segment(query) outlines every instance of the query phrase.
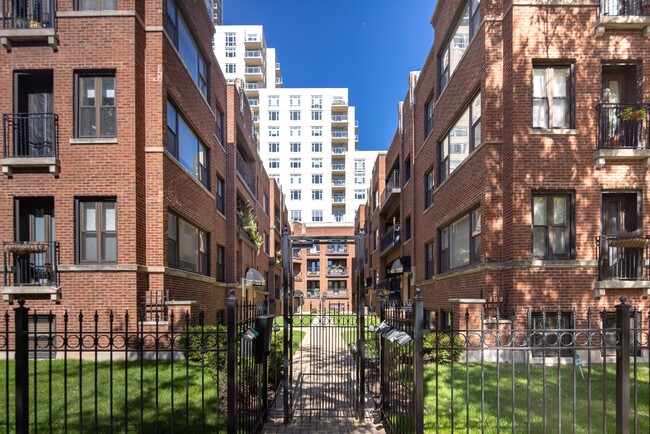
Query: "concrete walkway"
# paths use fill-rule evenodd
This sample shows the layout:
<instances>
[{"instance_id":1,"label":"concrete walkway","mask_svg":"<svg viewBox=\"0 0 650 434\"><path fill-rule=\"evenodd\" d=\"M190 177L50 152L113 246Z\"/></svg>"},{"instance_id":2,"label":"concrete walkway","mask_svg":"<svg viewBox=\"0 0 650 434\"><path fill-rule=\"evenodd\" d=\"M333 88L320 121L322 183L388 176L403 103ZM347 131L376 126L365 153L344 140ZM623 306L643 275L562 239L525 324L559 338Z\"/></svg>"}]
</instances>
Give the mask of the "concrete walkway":
<instances>
[{"instance_id":1,"label":"concrete walkway","mask_svg":"<svg viewBox=\"0 0 650 434\"><path fill-rule=\"evenodd\" d=\"M264 425L261 433L322 433L327 434L350 433L384 433L381 423L373 423L373 415L366 411L366 418L361 422L355 416L350 404L354 401L354 361L341 334L350 328L342 328L329 326L317 327L294 328L307 333L293 359L294 395L294 419L288 424L283 424L283 407L284 395L281 391L269 413L269 422ZM367 403L366 409L373 408L372 403Z\"/></svg>"}]
</instances>

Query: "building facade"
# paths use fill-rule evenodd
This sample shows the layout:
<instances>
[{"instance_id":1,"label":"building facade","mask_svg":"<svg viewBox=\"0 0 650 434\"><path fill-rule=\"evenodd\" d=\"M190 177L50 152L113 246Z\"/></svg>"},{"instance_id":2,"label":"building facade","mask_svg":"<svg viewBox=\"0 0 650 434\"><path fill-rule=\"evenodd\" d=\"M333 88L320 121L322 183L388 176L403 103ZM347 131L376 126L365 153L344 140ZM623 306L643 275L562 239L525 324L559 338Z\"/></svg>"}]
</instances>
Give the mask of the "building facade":
<instances>
[{"instance_id":1,"label":"building facade","mask_svg":"<svg viewBox=\"0 0 650 434\"><path fill-rule=\"evenodd\" d=\"M213 24L210 3L175 0L156 2L128 1L85 3L13 0L3 15L11 17L0 32L0 110L3 115L4 149L0 182L0 240L3 244L3 299L7 304L22 297L33 310L63 315L64 309L99 309L101 318L108 318L108 310L122 311L126 309L144 320L166 320L173 309L178 315L189 309L194 319L200 309L211 319L224 307L229 286L247 286L245 278L250 267L264 276L270 270L271 247L249 253L238 228L237 205L240 199L251 205L259 231L269 239L271 228L268 209L269 181L257 155L251 110L236 85L227 85L212 51ZM283 219L283 202L278 203L279 215ZM37 2L40 8L19 8ZM261 292L274 293L274 287Z\"/></svg>"},{"instance_id":2,"label":"building facade","mask_svg":"<svg viewBox=\"0 0 650 434\"><path fill-rule=\"evenodd\" d=\"M401 106L400 138L392 143L386 158L379 237L391 237L396 214L400 223L399 253L386 253L379 263L379 272L392 268L395 259L409 256L411 282L422 289L427 308L442 308L441 326L449 326L449 312L463 313L466 308L484 307L488 316L496 315L496 308L518 326L538 326L542 307L561 311L561 323L550 327L567 327L584 325L584 313L572 320L572 308L610 311L624 294L637 309L646 309L650 277L648 273L648 145L648 49L648 11L639 3L629 7L621 2L588 2L580 5L555 2L517 4L497 1L480 3L471 1L438 2L432 20L436 38L419 76ZM397 169L401 185L398 210L390 203ZM406 281L399 286L404 295Z\"/></svg>"}]
</instances>

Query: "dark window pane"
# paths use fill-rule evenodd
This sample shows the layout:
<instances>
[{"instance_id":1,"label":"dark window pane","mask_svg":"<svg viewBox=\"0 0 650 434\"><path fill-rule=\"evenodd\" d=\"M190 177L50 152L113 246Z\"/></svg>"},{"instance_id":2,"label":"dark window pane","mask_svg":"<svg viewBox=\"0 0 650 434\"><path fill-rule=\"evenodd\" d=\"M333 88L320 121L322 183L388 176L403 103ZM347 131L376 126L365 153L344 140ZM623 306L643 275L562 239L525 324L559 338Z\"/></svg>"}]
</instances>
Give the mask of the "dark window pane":
<instances>
[{"instance_id":1,"label":"dark window pane","mask_svg":"<svg viewBox=\"0 0 650 434\"><path fill-rule=\"evenodd\" d=\"M115 107L103 107L101 110L101 120L100 118L101 126L101 130L100 135L103 137L114 137L116 134L116 124Z\"/></svg>"},{"instance_id":2,"label":"dark window pane","mask_svg":"<svg viewBox=\"0 0 650 434\"><path fill-rule=\"evenodd\" d=\"M113 262L117 261L117 233L102 233L102 260L105 261Z\"/></svg>"},{"instance_id":3,"label":"dark window pane","mask_svg":"<svg viewBox=\"0 0 650 434\"><path fill-rule=\"evenodd\" d=\"M533 257L545 257L547 250L547 236L546 227L534 227L533 232Z\"/></svg>"},{"instance_id":4,"label":"dark window pane","mask_svg":"<svg viewBox=\"0 0 650 434\"><path fill-rule=\"evenodd\" d=\"M96 124L95 107L82 107L80 110L80 137L95 137L97 129L96 128Z\"/></svg>"},{"instance_id":5,"label":"dark window pane","mask_svg":"<svg viewBox=\"0 0 650 434\"><path fill-rule=\"evenodd\" d=\"M82 252L81 257L82 261L95 262L97 261L97 237L96 233L82 233Z\"/></svg>"},{"instance_id":6,"label":"dark window pane","mask_svg":"<svg viewBox=\"0 0 650 434\"><path fill-rule=\"evenodd\" d=\"M112 10L116 9L116 0L100 0L100 8L103 10Z\"/></svg>"}]
</instances>

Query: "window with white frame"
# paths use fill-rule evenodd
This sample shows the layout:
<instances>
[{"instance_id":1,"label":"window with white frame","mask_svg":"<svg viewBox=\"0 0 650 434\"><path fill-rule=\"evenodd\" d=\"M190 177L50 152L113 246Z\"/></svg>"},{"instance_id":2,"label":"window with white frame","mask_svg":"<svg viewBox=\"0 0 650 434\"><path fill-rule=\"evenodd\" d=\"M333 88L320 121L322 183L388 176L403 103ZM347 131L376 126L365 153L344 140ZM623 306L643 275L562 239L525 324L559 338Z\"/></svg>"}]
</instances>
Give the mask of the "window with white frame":
<instances>
[{"instance_id":1,"label":"window with white frame","mask_svg":"<svg viewBox=\"0 0 650 434\"><path fill-rule=\"evenodd\" d=\"M280 144L278 143L272 142L274 143L269 143L269 152L272 153L278 153L280 150Z\"/></svg>"},{"instance_id":2,"label":"window with white frame","mask_svg":"<svg viewBox=\"0 0 650 434\"><path fill-rule=\"evenodd\" d=\"M290 112L290 120L293 121L297 121L301 120L301 113L302 112L293 110L291 111Z\"/></svg>"},{"instance_id":3,"label":"window with white frame","mask_svg":"<svg viewBox=\"0 0 650 434\"><path fill-rule=\"evenodd\" d=\"M323 211L321 210L312 210L312 222L322 222L323 220Z\"/></svg>"},{"instance_id":4,"label":"window with white frame","mask_svg":"<svg viewBox=\"0 0 650 434\"><path fill-rule=\"evenodd\" d=\"M322 127L318 126L312 126L311 129L312 137L322 137L323 133L322 131Z\"/></svg>"},{"instance_id":5,"label":"window with white frame","mask_svg":"<svg viewBox=\"0 0 650 434\"><path fill-rule=\"evenodd\" d=\"M291 210L290 212L290 216L292 220L297 221L302 221L301 212L301 210Z\"/></svg>"},{"instance_id":6,"label":"window with white frame","mask_svg":"<svg viewBox=\"0 0 650 434\"><path fill-rule=\"evenodd\" d=\"M323 175L321 174L312 174L312 184L322 184L323 180Z\"/></svg>"},{"instance_id":7,"label":"window with white frame","mask_svg":"<svg viewBox=\"0 0 650 434\"><path fill-rule=\"evenodd\" d=\"M234 48L226 48L225 51L225 57L228 58L235 58L236 56L236 49Z\"/></svg>"},{"instance_id":8,"label":"window with white frame","mask_svg":"<svg viewBox=\"0 0 650 434\"><path fill-rule=\"evenodd\" d=\"M318 95L312 95L311 98L311 108L315 110L319 110L322 109L322 96Z\"/></svg>"},{"instance_id":9,"label":"window with white frame","mask_svg":"<svg viewBox=\"0 0 650 434\"><path fill-rule=\"evenodd\" d=\"M293 137L299 137L301 134L301 127L297 126L291 126L290 129L290 136Z\"/></svg>"},{"instance_id":10,"label":"window with white frame","mask_svg":"<svg viewBox=\"0 0 650 434\"><path fill-rule=\"evenodd\" d=\"M322 119L322 111L318 110L312 110L311 115L311 120L314 121L321 121Z\"/></svg>"},{"instance_id":11,"label":"window with white frame","mask_svg":"<svg viewBox=\"0 0 650 434\"><path fill-rule=\"evenodd\" d=\"M289 97L290 103L290 107L293 108L300 108L301 104L301 100L300 96L293 95Z\"/></svg>"},{"instance_id":12,"label":"window with white frame","mask_svg":"<svg viewBox=\"0 0 650 434\"><path fill-rule=\"evenodd\" d=\"M290 177L290 184L294 185L298 185L301 184L301 175L299 174L291 174Z\"/></svg>"},{"instance_id":13,"label":"window with white frame","mask_svg":"<svg viewBox=\"0 0 650 434\"><path fill-rule=\"evenodd\" d=\"M294 169L298 169L301 168L301 158L291 158L290 161L290 168Z\"/></svg>"},{"instance_id":14,"label":"window with white frame","mask_svg":"<svg viewBox=\"0 0 650 434\"><path fill-rule=\"evenodd\" d=\"M573 92L573 65L551 65L533 65L533 128L552 129L568 129L573 128L573 105L571 96Z\"/></svg>"},{"instance_id":15,"label":"window with white frame","mask_svg":"<svg viewBox=\"0 0 650 434\"><path fill-rule=\"evenodd\" d=\"M365 184L365 175L356 175L355 178L355 184Z\"/></svg>"},{"instance_id":16,"label":"window with white frame","mask_svg":"<svg viewBox=\"0 0 650 434\"><path fill-rule=\"evenodd\" d=\"M229 32L225 33L225 47L236 47L236 33L234 32Z\"/></svg>"},{"instance_id":17,"label":"window with white frame","mask_svg":"<svg viewBox=\"0 0 650 434\"><path fill-rule=\"evenodd\" d=\"M271 137L278 137L280 132L280 128L278 127L269 127L268 130L268 135Z\"/></svg>"},{"instance_id":18,"label":"window with white frame","mask_svg":"<svg viewBox=\"0 0 650 434\"><path fill-rule=\"evenodd\" d=\"M355 189L354 192L354 196L355 200L365 200L366 198L366 191L363 189Z\"/></svg>"},{"instance_id":19,"label":"window with white frame","mask_svg":"<svg viewBox=\"0 0 650 434\"><path fill-rule=\"evenodd\" d=\"M279 96L275 95L272 95L268 96L268 106L274 108L280 107L279 106Z\"/></svg>"},{"instance_id":20,"label":"window with white frame","mask_svg":"<svg viewBox=\"0 0 650 434\"><path fill-rule=\"evenodd\" d=\"M236 64L232 63L226 63L225 66L225 73L229 73L232 74L236 73Z\"/></svg>"},{"instance_id":21,"label":"window with white frame","mask_svg":"<svg viewBox=\"0 0 650 434\"><path fill-rule=\"evenodd\" d=\"M301 195L302 191L300 190L291 190L290 192L290 196L291 200L301 200Z\"/></svg>"},{"instance_id":22,"label":"window with white frame","mask_svg":"<svg viewBox=\"0 0 650 434\"><path fill-rule=\"evenodd\" d=\"M269 159L269 168L272 169L279 169L280 167L280 159L276 158L271 158L273 159Z\"/></svg>"},{"instance_id":23,"label":"window with white frame","mask_svg":"<svg viewBox=\"0 0 650 434\"><path fill-rule=\"evenodd\" d=\"M301 143L297 142L292 142L294 143L290 143L290 152L295 152L293 153L301 152Z\"/></svg>"},{"instance_id":24,"label":"window with white frame","mask_svg":"<svg viewBox=\"0 0 650 434\"><path fill-rule=\"evenodd\" d=\"M312 158L312 168L315 169L319 169L323 167L323 159L321 158Z\"/></svg>"},{"instance_id":25,"label":"window with white frame","mask_svg":"<svg viewBox=\"0 0 650 434\"><path fill-rule=\"evenodd\" d=\"M321 190L312 190L312 200L322 200L323 198L323 191Z\"/></svg>"},{"instance_id":26,"label":"window with white frame","mask_svg":"<svg viewBox=\"0 0 650 434\"><path fill-rule=\"evenodd\" d=\"M341 210L342 211L338 211L338 210L333 212L333 217L335 222L343 222L345 217L345 212Z\"/></svg>"},{"instance_id":27,"label":"window with white frame","mask_svg":"<svg viewBox=\"0 0 650 434\"><path fill-rule=\"evenodd\" d=\"M354 168L355 172L365 172L365 160L363 159L355 159L354 162Z\"/></svg>"},{"instance_id":28,"label":"window with white frame","mask_svg":"<svg viewBox=\"0 0 650 434\"><path fill-rule=\"evenodd\" d=\"M318 153L322 152L322 143L320 143L314 142L316 143L312 143L312 152Z\"/></svg>"},{"instance_id":29,"label":"window with white frame","mask_svg":"<svg viewBox=\"0 0 650 434\"><path fill-rule=\"evenodd\" d=\"M424 136L426 139L433 130L433 117L434 105L435 101L433 95L432 95L428 101L425 106L425 127Z\"/></svg>"},{"instance_id":30,"label":"window with white frame","mask_svg":"<svg viewBox=\"0 0 650 434\"><path fill-rule=\"evenodd\" d=\"M480 92L472 101L464 111L451 129L439 144L439 176L440 182L444 181L474 150L480 144L481 138L481 97Z\"/></svg>"},{"instance_id":31,"label":"window with white frame","mask_svg":"<svg viewBox=\"0 0 650 434\"><path fill-rule=\"evenodd\" d=\"M269 116L269 121L278 121L280 118L279 111L270 111L268 112Z\"/></svg>"},{"instance_id":32,"label":"window with white frame","mask_svg":"<svg viewBox=\"0 0 650 434\"><path fill-rule=\"evenodd\" d=\"M433 168L425 174L425 209L429 207L433 204L434 200L434 189L435 183L434 172Z\"/></svg>"}]
</instances>

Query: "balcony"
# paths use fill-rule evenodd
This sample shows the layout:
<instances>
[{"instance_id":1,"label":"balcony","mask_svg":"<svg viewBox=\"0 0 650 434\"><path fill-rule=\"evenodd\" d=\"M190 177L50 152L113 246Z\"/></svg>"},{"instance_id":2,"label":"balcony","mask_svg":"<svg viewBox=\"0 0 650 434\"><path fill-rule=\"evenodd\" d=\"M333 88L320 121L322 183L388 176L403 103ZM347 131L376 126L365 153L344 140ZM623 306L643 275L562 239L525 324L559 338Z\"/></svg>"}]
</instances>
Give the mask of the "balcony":
<instances>
[{"instance_id":1,"label":"balcony","mask_svg":"<svg viewBox=\"0 0 650 434\"><path fill-rule=\"evenodd\" d=\"M602 37L606 30L643 30L644 36L649 38L650 34L650 4L645 0L602 0L600 6L600 12L596 27L596 37Z\"/></svg>"},{"instance_id":2,"label":"balcony","mask_svg":"<svg viewBox=\"0 0 650 434\"><path fill-rule=\"evenodd\" d=\"M246 50L244 53L245 64L248 66L262 66L264 61L263 55L261 50Z\"/></svg>"},{"instance_id":3,"label":"balcony","mask_svg":"<svg viewBox=\"0 0 650 434\"><path fill-rule=\"evenodd\" d=\"M292 259L295 261L300 261L302 257L301 252L300 250L294 250L292 253Z\"/></svg>"},{"instance_id":4,"label":"balcony","mask_svg":"<svg viewBox=\"0 0 650 434\"><path fill-rule=\"evenodd\" d=\"M255 34L247 34L244 39L244 43L246 51L247 50L260 50L263 48L262 39L261 35Z\"/></svg>"},{"instance_id":5,"label":"balcony","mask_svg":"<svg viewBox=\"0 0 650 434\"><path fill-rule=\"evenodd\" d=\"M320 270L308 270L307 273L307 278L319 278L320 276Z\"/></svg>"},{"instance_id":6,"label":"balcony","mask_svg":"<svg viewBox=\"0 0 650 434\"><path fill-rule=\"evenodd\" d=\"M316 299L320 298L320 291L317 287L316 289L307 289L307 293L306 298L312 299Z\"/></svg>"},{"instance_id":7,"label":"balcony","mask_svg":"<svg viewBox=\"0 0 650 434\"><path fill-rule=\"evenodd\" d=\"M281 88L283 85L283 78L281 77L276 77L276 87L277 87Z\"/></svg>"},{"instance_id":8,"label":"balcony","mask_svg":"<svg viewBox=\"0 0 650 434\"><path fill-rule=\"evenodd\" d=\"M606 289L641 289L644 296L650 295L650 277L648 260L650 251L650 237L644 235L636 237L609 237L604 235L597 237L598 261L598 280L596 284L596 296L604 296Z\"/></svg>"},{"instance_id":9,"label":"balcony","mask_svg":"<svg viewBox=\"0 0 650 434\"><path fill-rule=\"evenodd\" d=\"M0 15L2 26L0 30L0 44L7 50L11 49L12 42L45 42L53 48L58 47L58 37L56 33L56 23L55 4L54 0L2 0L2 8Z\"/></svg>"},{"instance_id":10,"label":"balcony","mask_svg":"<svg viewBox=\"0 0 650 434\"><path fill-rule=\"evenodd\" d=\"M241 154L237 151L237 172L245 182L248 187L253 195L254 197L256 194L256 188L255 175L250 170L247 163Z\"/></svg>"},{"instance_id":11,"label":"balcony","mask_svg":"<svg viewBox=\"0 0 650 434\"><path fill-rule=\"evenodd\" d=\"M312 248L307 250L307 255L310 256L319 256L320 254L320 249L314 249Z\"/></svg>"},{"instance_id":12,"label":"balcony","mask_svg":"<svg viewBox=\"0 0 650 434\"><path fill-rule=\"evenodd\" d=\"M332 198L332 202L335 204L345 204L345 196L343 195L333 195Z\"/></svg>"},{"instance_id":13,"label":"balcony","mask_svg":"<svg viewBox=\"0 0 650 434\"><path fill-rule=\"evenodd\" d=\"M302 282L303 278L302 279L302 275L303 274L299 273L293 276L295 282Z\"/></svg>"},{"instance_id":14,"label":"balcony","mask_svg":"<svg viewBox=\"0 0 650 434\"><path fill-rule=\"evenodd\" d=\"M348 294L347 289L328 289L328 290L324 292L324 296L328 299L335 299L348 298Z\"/></svg>"},{"instance_id":15,"label":"balcony","mask_svg":"<svg viewBox=\"0 0 650 434\"><path fill-rule=\"evenodd\" d=\"M394 170L390 178L386 184L385 188L381 196L380 214L385 214L390 207L397 201L401 192L400 183L400 175L399 170Z\"/></svg>"},{"instance_id":16,"label":"balcony","mask_svg":"<svg viewBox=\"0 0 650 434\"><path fill-rule=\"evenodd\" d=\"M348 271L347 267L336 266L332 266L327 269L327 272L326 277L348 277Z\"/></svg>"},{"instance_id":17,"label":"balcony","mask_svg":"<svg viewBox=\"0 0 650 434\"><path fill-rule=\"evenodd\" d=\"M339 155L343 155L347 152L347 148L338 146L339 147L332 147L332 154Z\"/></svg>"},{"instance_id":18,"label":"balcony","mask_svg":"<svg viewBox=\"0 0 650 434\"><path fill-rule=\"evenodd\" d=\"M345 183L345 178L332 178L332 188L345 188L346 182Z\"/></svg>"},{"instance_id":19,"label":"balcony","mask_svg":"<svg viewBox=\"0 0 650 434\"><path fill-rule=\"evenodd\" d=\"M259 81L263 80L263 72L262 68L258 66L253 66L255 67L246 67L244 71L245 79L248 81Z\"/></svg>"},{"instance_id":20,"label":"balcony","mask_svg":"<svg viewBox=\"0 0 650 434\"><path fill-rule=\"evenodd\" d=\"M335 172L345 172L345 164L339 163L335 163L333 164L332 165L332 171Z\"/></svg>"},{"instance_id":21,"label":"balcony","mask_svg":"<svg viewBox=\"0 0 650 434\"><path fill-rule=\"evenodd\" d=\"M594 155L596 166L601 167L606 164L606 160L621 160L640 159L650 163L650 136L648 127L650 120L650 104L618 104L605 103L597 105L598 121L597 150Z\"/></svg>"},{"instance_id":22,"label":"balcony","mask_svg":"<svg viewBox=\"0 0 650 434\"><path fill-rule=\"evenodd\" d=\"M379 282L376 286L377 291L380 296L385 297L389 300L399 300L401 297L401 291L400 278L396 277L392 277Z\"/></svg>"},{"instance_id":23,"label":"balcony","mask_svg":"<svg viewBox=\"0 0 650 434\"><path fill-rule=\"evenodd\" d=\"M348 115L346 114L334 114L331 116L331 120L332 124L341 125L343 125L348 123Z\"/></svg>"},{"instance_id":24,"label":"balcony","mask_svg":"<svg viewBox=\"0 0 650 434\"><path fill-rule=\"evenodd\" d=\"M60 162L58 158L57 139L58 135L58 118L56 114L47 113L43 114L31 114L22 113L18 114L3 114L3 141L4 149L3 158L0 162L4 174L12 177L14 169L44 168L57 177L60 169Z\"/></svg>"},{"instance_id":25,"label":"balcony","mask_svg":"<svg viewBox=\"0 0 650 434\"><path fill-rule=\"evenodd\" d=\"M347 143L349 138L348 131L345 129L332 129L332 142L335 143Z\"/></svg>"},{"instance_id":26,"label":"balcony","mask_svg":"<svg viewBox=\"0 0 650 434\"><path fill-rule=\"evenodd\" d=\"M347 112L348 106L348 101L342 98L338 98L334 97L332 101L332 106L331 108L332 112Z\"/></svg>"},{"instance_id":27,"label":"balcony","mask_svg":"<svg viewBox=\"0 0 650 434\"><path fill-rule=\"evenodd\" d=\"M348 251L347 246L343 245L339 246L328 246L326 253L328 255L334 256L335 255L348 255Z\"/></svg>"},{"instance_id":28,"label":"balcony","mask_svg":"<svg viewBox=\"0 0 650 434\"><path fill-rule=\"evenodd\" d=\"M381 250L380 257L386 256L399 246L401 241L398 230L396 231L392 228L388 229L382 238L381 243Z\"/></svg>"},{"instance_id":29,"label":"balcony","mask_svg":"<svg viewBox=\"0 0 650 434\"><path fill-rule=\"evenodd\" d=\"M2 291L4 300L13 303L14 297L21 298L25 296L40 295L49 295L50 299L58 302L60 295L60 291L58 271L59 259L59 242L41 242L29 241L27 242L5 242L3 246L4 264L4 283Z\"/></svg>"}]
</instances>

